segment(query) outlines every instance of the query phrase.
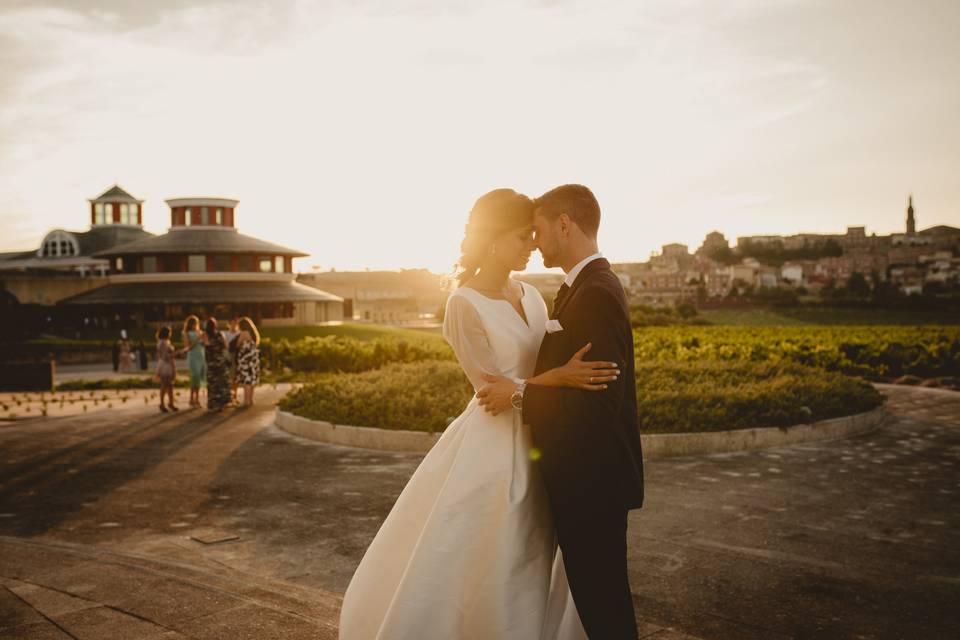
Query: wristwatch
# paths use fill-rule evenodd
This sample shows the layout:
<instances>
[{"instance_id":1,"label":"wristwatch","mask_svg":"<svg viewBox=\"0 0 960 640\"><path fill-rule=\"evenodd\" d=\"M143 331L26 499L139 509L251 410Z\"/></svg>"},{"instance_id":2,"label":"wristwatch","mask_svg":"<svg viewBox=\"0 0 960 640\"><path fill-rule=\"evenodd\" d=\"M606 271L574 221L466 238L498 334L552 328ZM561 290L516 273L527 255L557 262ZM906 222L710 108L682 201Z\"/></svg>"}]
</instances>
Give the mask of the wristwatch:
<instances>
[{"instance_id":1,"label":"wristwatch","mask_svg":"<svg viewBox=\"0 0 960 640\"><path fill-rule=\"evenodd\" d=\"M511 396L511 402L512 406L516 409L522 409L522 405L524 392L526 384L526 380L521 380L517 385L516 389Z\"/></svg>"}]
</instances>

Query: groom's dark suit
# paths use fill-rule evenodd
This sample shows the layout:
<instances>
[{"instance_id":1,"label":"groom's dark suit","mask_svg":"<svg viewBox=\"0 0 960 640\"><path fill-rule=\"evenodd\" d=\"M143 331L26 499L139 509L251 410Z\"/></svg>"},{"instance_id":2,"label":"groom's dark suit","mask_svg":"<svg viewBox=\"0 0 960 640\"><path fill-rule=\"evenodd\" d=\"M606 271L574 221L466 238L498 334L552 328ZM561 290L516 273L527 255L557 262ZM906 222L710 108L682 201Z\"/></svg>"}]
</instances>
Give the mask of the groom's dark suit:
<instances>
[{"instance_id":1,"label":"groom's dark suit","mask_svg":"<svg viewBox=\"0 0 960 640\"><path fill-rule=\"evenodd\" d=\"M552 508L568 578L580 618L591 640L636 638L636 627L626 568L626 517L628 510L643 505L643 472L637 413L633 342L627 301L621 284L605 259L597 258L585 265L567 291L558 299L551 317L559 320L564 330L544 335L536 366L536 374L564 364L589 341L593 346L584 359L619 363L621 375L603 391L527 385L523 400L523 420L531 425L534 445L540 452L539 464Z\"/></svg>"}]
</instances>

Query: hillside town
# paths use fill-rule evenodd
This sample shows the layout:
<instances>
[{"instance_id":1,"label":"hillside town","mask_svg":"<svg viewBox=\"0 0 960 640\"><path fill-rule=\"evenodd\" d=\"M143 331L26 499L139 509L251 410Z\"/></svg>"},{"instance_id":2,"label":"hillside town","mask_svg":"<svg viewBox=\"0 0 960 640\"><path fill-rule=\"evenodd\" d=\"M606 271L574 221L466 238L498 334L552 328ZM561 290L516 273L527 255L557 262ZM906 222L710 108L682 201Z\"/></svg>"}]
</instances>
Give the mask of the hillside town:
<instances>
[{"instance_id":1,"label":"hillside town","mask_svg":"<svg viewBox=\"0 0 960 640\"><path fill-rule=\"evenodd\" d=\"M886 235L867 234L865 226L849 226L844 234L804 233L786 236L772 235L738 237L733 248L721 232L709 232L700 246L692 254L687 245L677 243L663 244L662 251L645 262L615 264L614 268L635 303L656 306L675 305L683 301L705 301L779 290L812 295L848 288L855 293L868 293L882 287L898 295L914 295L923 293L960 295L960 228L942 225L917 230L916 217L911 195L908 202L905 232Z\"/></svg>"}]
</instances>

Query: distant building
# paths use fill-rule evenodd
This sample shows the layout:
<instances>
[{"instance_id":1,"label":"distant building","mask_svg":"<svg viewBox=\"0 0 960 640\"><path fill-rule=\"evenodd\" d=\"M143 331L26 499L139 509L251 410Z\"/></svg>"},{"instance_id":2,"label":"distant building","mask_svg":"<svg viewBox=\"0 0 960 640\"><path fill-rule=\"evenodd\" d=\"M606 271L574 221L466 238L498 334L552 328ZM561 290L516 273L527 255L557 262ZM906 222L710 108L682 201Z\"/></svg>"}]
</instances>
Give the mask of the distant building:
<instances>
[{"instance_id":1,"label":"distant building","mask_svg":"<svg viewBox=\"0 0 960 640\"><path fill-rule=\"evenodd\" d=\"M729 243L723 234L717 231L710 231L705 237L703 242L700 247L696 250L695 255L701 257L710 256L716 252L729 250Z\"/></svg>"},{"instance_id":2,"label":"distant building","mask_svg":"<svg viewBox=\"0 0 960 640\"><path fill-rule=\"evenodd\" d=\"M396 271L332 271L303 273L298 276L298 283L332 293L343 299L345 319L382 324L430 324L435 322L448 293L444 287L444 277L421 268Z\"/></svg>"},{"instance_id":3,"label":"distant building","mask_svg":"<svg viewBox=\"0 0 960 640\"><path fill-rule=\"evenodd\" d=\"M26 306L35 305L52 305L67 297L105 285L110 267L110 261L96 254L115 246L154 237L142 229L142 202L118 186L114 186L90 201L90 228L85 231L51 230L45 235L36 249L0 254L0 287L11 304Z\"/></svg>"},{"instance_id":4,"label":"distant building","mask_svg":"<svg viewBox=\"0 0 960 640\"><path fill-rule=\"evenodd\" d=\"M171 227L167 234L156 236L142 230L142 202L117 185L90 201L90 231L74 232L57 229L48 233L35 251L0 254L0 280L4 305L9 305L18 321L71 328L139 326L179 321L189 314L225 318L237 314L251 316L259 325L304 324L342 320L341 298L294 282L293 259L305 253L240 234L234 225L237 201L220 198L185 198L170 200Z\"/></svg>"},{"instance_id":5,"label":"distant building","mask_svg":"<svg viewBox=\"0 0 960 640\"><path fill-rule=\"evenodd\" d=\"M239 233L235 225L235 213L238 200L201 197L169 199L171 228L165 235L144 238L98 251L94 256L110 263L109 285L62 300L59 304L69 306L75 318L122 318L137 325L179 320L190 314L223 318L246 314L262 325L299 325L342 320L342 298L295 282L293 260L308 254Z\"/></svg>"}]
</instances>

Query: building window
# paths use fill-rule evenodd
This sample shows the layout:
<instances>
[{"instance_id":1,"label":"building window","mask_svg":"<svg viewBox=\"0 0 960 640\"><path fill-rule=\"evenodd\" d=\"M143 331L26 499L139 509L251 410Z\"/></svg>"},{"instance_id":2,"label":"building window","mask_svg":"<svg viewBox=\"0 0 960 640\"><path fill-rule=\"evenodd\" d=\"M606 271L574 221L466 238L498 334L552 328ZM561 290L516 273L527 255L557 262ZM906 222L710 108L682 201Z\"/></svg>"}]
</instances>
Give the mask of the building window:
<instances>
[{"instance_id":1,"label":"building window","mask_svg":"<svg viewBox=\"0 0 960 640\"><path fill-rule=\"evenodd\" d=\"M278 273L284 273L284 258L281 256L275 256L275 266L274 271Z\"/></svg>"},{"instance_id":2,"label":"building window","mask_svg":"<svg viewBox=\"0 0 960 640\"><path fill-rule=\"evenodd\" d=\"M237 270L240 272L255 272L257 265L255 256L249 255L237 255Z\"/></svg>"},{"instance_id":3,"label":"building window","mask_svg":"<svg viewBox=\"0 0 960 640\"><path fill-rule=\"evenodd\" d=\"M223 225L223 209L218 207L215 211L215 225Z\"/></svg>"},{"instance_id":4,"label":"building window","mask_svg":"<svg viewBox=\"0 0 960 640\"><path fill-rule=\"evenodd\" d=\"M142 271L145 273L157 273L157 256L144 256L142 260Z\"/></svg>"},{"instance_id":5,"label":"building window","mask_svg":"<svg viewBox=\"0 0 960 640\"><path fill-rule=\"evenodd\" d=\"M95 224L104 224L106 223L104 203L95 203L94 209L95 211Z\"/></svg>"},{"instance_id":6,"label":"building window","mask_svg":"<svg viewBox=\"0 0 960 640\"><path fill-rule=\"evenodd\" d=\"M184 225L189 227L192 223L192 209L188 207L184 209Z\"/></svg>"},{"instance_id":7,"label":"building window","mask_svg":"<svg viewBox=\"0 0 960 640\"><path fill-rule=\"evenodd\" d=\"M206 255L190 255L188 258L188 272L206 272Z\"/></svg>"},{"instance_id":8,"label":"building window","mask_svg":"<svg viewBox=\"0 0 960 640\"><path fill-rule=\"evenodd\" d=\"M129 204L124 203L120 205L120 224L129 224Z\"/></svg>"},{"instance_id":9,"label":"building window","mask_svg":"<svg viewBox=\"0 0 960 640\"><path fill-rule=\"evenodd\" d=\"M232 270L231 257L230 255L219 254L212 257L212 261L213 271L218 272L228 272Z\"/></svg>"},{"instance_id":10,"label":"building window","mask_svg":"<svg viewBox=\"0 0 960 640\"><path fill-rule=\"evenodd\" d=\"M273 262L270 257L262 257L259 261L259 272L272 272Z\"/></svg>"},{"instance_id":11,"label":"building window","mask_svg":"<svg viewBox=\"0 0 960 640\"><path fill-rule=\"evenodd\" d=\"M121 257L117 257L115 263L115 268L117 272L123 272L124 268L123 258Z\"/></svg>"},{"instance_id":12,"label":"building window","mask_svg":"<svg viewBox=\"0 0 960 640\"><path fill-rule=\"evenodd\" d=\"M46 235L41 244L41 248L38 252L38 256L43 257L63 257L79 255L79 245L75 237L67 232L60 230L55 230Z\"/></svg>"},{"instance_id":13,"label":"building window","mask_svg":"<svg viewBox=\"0 0 960 640\"><path fill-rule=\"evenodd\" d=\"M204 226L209 225L209 211L208 207L204 206L205 207L201 207L200 214L200 224Z\"/></svg>"},{"instance_id":14,"label":"building window","mask_svg":"<svg viewBox=\"0 0 960 640\"><path fill-rule=\"evenodd\" d=\"M159 264L163 272L171 273L180 272L182 271L181 256L177 255L164 255L160 257Z\"/></svg>"}]
</instances>

